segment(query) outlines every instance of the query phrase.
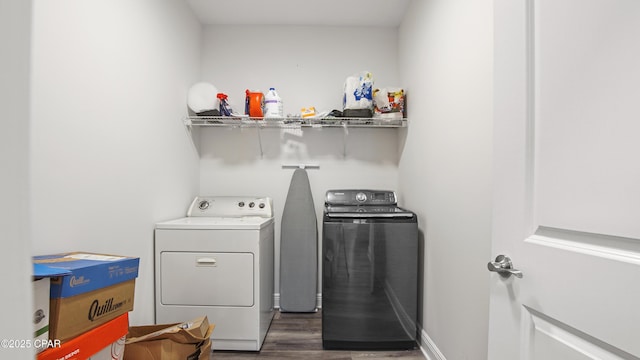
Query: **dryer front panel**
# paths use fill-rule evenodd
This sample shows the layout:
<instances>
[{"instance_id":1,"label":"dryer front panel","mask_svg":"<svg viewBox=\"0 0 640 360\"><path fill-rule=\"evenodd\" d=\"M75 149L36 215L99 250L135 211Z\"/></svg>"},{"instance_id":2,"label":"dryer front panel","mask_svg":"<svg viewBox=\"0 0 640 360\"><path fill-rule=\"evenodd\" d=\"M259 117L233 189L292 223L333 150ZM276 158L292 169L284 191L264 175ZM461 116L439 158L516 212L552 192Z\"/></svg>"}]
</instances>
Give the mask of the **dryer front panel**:
<instances>
[{"instance_id":1,"label":"dryer front panel","mask_svg":"<svg viewBox=\"0 0 640 360\"><path fill-rule=\"evenodd\" d=\"M180 252L170 251L160 253L160 271L161 303L165 305L235 306L244 307L250 307L254 305L254 253L208 252Z\"/></svg>"}]
</instances>

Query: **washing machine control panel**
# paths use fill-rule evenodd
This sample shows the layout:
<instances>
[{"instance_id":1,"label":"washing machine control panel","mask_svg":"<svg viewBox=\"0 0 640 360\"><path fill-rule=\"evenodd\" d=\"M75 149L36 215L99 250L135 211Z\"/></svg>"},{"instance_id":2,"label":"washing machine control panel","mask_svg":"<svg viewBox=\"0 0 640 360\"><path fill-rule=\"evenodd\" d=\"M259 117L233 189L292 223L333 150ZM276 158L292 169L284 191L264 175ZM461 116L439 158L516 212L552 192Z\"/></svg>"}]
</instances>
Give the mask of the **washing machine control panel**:
<instances>
[{"instance_id":1,"label":"washing machine control panel","mask_svg":"<svg viewBox=\"0 0 640 360\"><path fill-rule=\"evenodd\" d=\"M330 190L326 192L325 204L332 205L397 205L397 198L395 192L386 190L355 190L351 189L349 190Z\"/></svg>"},{"instance_id":2,"label":"washing machine control panel","mask_svg":"<svg viewBox=\"0 0 640 360\"><path fill-rule=\"evenodd\" d=\"M273 217L272 202L271 198L265 197L246 197L224 196L198 196L193 201L187 212L187 216L192 217L241 217L246 216L269 217Z\"/></svg>"}]
</instances>

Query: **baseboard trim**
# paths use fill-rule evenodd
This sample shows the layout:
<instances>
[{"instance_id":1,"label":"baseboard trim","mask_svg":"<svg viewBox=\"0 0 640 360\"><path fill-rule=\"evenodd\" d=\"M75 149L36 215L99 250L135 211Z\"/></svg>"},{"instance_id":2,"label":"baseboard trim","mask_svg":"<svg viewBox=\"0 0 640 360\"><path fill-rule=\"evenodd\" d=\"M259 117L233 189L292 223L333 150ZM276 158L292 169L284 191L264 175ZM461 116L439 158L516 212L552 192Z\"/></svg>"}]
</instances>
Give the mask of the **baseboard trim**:
<instances>
[{"instance_id":1,"label":"baseboard trim","mask_svg":"<svg viewBox=\"0 0 640 360\"><path fill-rule=\"evenodd\" d=\"M444 356L433 341L428 335L424 329L421 329L420 332L421 336L420 341L420 349L427 360L447 360Z\"/></svg>"}]
</instances>

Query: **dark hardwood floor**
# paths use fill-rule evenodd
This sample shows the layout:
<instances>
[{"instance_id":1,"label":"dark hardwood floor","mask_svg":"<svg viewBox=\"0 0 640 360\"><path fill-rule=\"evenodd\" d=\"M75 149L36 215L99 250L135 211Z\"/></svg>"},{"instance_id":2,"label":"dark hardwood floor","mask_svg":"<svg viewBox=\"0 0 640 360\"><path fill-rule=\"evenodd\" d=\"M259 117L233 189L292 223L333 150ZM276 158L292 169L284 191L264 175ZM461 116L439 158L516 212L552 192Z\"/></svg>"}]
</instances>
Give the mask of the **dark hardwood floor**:
<instances>
[{"instance_id":1,"label":"dark hardwood floor","mask_svg":"<svg viewBox=\"0 0 640 360\"><path fill-rule=\"evenodd\" d=\"M402 351L354 351L322 350L321 315L320 311L316 313L284 313L276 312L275 316L260 352L213 351L212 359L317 359L340 360L373 359L394 359L399 358L415 360L425 360L420 350Z\"/></svg>"}]
</instances>

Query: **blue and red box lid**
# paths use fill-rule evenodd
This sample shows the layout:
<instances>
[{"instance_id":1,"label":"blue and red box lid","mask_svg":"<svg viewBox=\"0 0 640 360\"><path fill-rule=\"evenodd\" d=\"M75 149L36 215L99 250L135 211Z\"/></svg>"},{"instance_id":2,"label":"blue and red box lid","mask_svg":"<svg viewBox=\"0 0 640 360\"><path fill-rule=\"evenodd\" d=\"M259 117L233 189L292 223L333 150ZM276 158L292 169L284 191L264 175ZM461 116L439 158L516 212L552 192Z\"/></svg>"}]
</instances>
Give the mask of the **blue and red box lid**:
<instances>
[{"instance_id":1,"label":"blue and red box lid","mask_svg":"<svg viewBox=\"0 0 640 360\"><path fill-rule=\"evenodd\" d=\"M52 277L50 294L51 298L64 298L77 295L113 285L126 281L134 279L138 276L139 264L139 258L133 257L79 252L37 256L33 256L34 277Z\"/></svg>"}]
</instances>

